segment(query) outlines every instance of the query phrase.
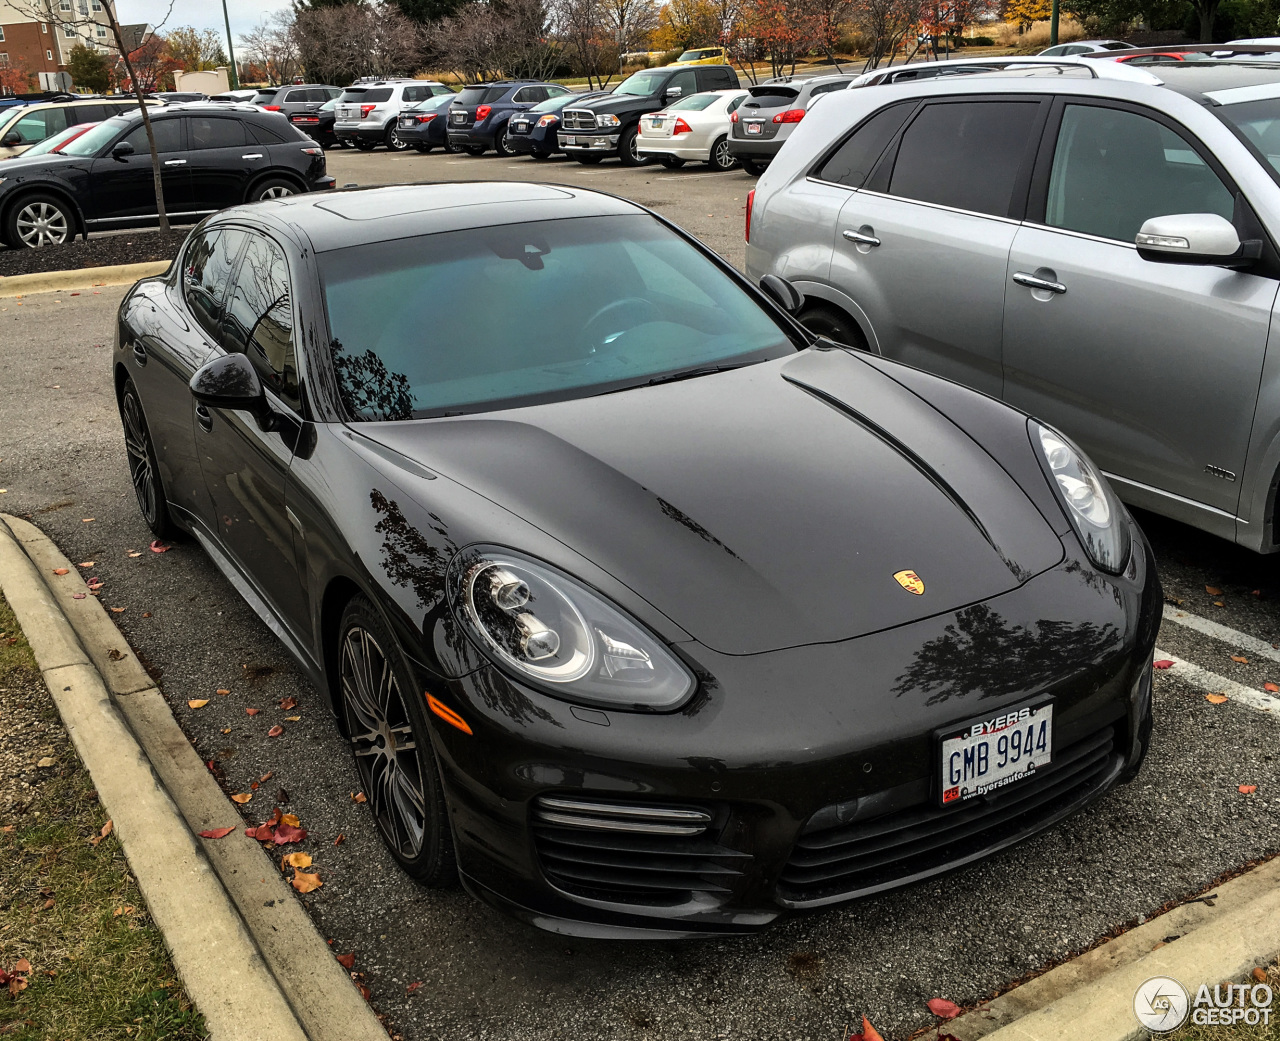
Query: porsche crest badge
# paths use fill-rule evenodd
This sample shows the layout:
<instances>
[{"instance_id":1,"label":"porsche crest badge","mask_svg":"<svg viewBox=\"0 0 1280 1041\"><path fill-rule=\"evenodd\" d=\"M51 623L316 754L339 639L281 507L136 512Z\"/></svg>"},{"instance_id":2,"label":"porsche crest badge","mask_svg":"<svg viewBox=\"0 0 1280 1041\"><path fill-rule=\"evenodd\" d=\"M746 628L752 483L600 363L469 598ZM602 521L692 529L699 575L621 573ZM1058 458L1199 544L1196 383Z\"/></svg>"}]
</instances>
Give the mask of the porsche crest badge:
<instances>
[{"instance_id":1,"label":"porsche crest badge","mask_svg":"<svg viewBox=\"0 0 1280 1041\"><path fill-rule=\"evenodd\" d=\"M912 570L904 570L895 573L892 577L908 592L917 595L922 595L925 591L925 585L922 579Z\"/></svg>"}]
</instances>

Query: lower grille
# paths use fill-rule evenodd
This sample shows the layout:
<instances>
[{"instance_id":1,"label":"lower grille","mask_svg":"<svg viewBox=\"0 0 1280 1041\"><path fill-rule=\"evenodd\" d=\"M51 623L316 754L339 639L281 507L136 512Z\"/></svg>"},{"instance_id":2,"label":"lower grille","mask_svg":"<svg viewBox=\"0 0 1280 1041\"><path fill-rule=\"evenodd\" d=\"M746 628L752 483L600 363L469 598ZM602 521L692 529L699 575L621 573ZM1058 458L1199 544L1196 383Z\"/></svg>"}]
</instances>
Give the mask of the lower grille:
<instances>
[{"instance_id":1,"label":"lower grille","mask_svg":"<svg viewBox=\"0 0 1280 1041\"><path fill-rule=\"evenodd\" d=\"M1112 780L1123 759L1116 749L1114 728L1109 727L1057 752L1050 766L1037 771L1035 778L980 798L960 808L917 807L866 821L802 833L780 878L777 895L785 904L798 905L826 902L868 893L963 863L1041 827L1084 801Z\"/></svg>"},{"instance_id":2,"label":"lower grille","mask_svg":"<svg viewBox=\"0 0 1280 1041\"><path fill-rule=\"evenodd\" d=\"M567 109L562 116L562 129L571 130L596 130L596 117L592 111Z\"/></svg>"},{"instance_id":3,"label":"lower grille","mask_svg":"<svg viewBox=\"0 0 1280 1041\"><path fill-rule=\"evenodd\" d=\"M721 846L714 837L722 825L711 811L693 806L638 805L620 801L541 796L534 802L533 837L544 873L554 885L571 893L608 902L665 906L687 903L699 893L710 897L728 894L751 860L750 855Z\"/></svg>"}]
</instances>

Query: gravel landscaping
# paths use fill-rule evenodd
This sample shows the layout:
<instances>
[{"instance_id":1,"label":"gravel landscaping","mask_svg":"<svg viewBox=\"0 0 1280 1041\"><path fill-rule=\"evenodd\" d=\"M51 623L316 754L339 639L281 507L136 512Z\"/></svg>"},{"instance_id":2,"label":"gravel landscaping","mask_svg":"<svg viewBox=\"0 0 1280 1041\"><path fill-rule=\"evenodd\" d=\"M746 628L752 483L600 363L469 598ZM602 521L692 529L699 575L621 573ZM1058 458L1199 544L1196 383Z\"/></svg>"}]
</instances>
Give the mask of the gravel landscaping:
<instances>
[{"instance_id":1,"label":"gravel landscaping","mask_svg":"<svg viewBox=\"0 0 1280 1041\"><path fill-rule=\"evenodd\" d=\"M189 232L189 228L180 228L164 234L158 231L145 230L97 237L85 241L79 240L60 246L48 246L36 249L0 249L0 278L25 274L173 259Z\"/></svg>"}]
</instances>

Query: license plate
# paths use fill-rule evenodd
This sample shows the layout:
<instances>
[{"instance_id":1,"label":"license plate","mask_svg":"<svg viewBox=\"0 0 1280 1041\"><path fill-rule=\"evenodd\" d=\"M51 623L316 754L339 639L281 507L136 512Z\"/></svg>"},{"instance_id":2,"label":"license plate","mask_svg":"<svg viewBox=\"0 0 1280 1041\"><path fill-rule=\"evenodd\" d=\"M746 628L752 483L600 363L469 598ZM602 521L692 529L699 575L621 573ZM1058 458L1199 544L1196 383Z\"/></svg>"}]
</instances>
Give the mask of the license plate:
<instances>
[{"instance_id":1,"label":"license plate","mask_svg":"<svg viewBox=\"0 0 1280 1041\"><path fill-rule=\"evenodd\" d=\"M1051 762L1053 742L1053 704L1049 702L1034 706L1011 709L1002 714L974 720L942 734L940 760L942 805L954 805L996 791L1003 787L1028 778Z\"/></svg>"},{"instance_id":2,"label":"license plate","mask_svg":"<svg viewBox=\"0 0 1280 1041\"><path fill-rule=\"evenodd\" d=\"M402 128L409 128L415 125L415 120L411 117L403 118L399 121L399 126Z\"/></svg>"},{"instance_id":3,"label":"license plate","mask_svg":"<svg viewBox=\"0 0 1280 1041\"><path fill-rule=\"evenodd\" d=\"M762 133L763 125L759 123L744 123L746 135L758 135Z\"/></svg>"},{"instance_id":4,"label":"license plate","mask_svg":"<svg viewBox=\"0 0 1280 1041\"><path fill-rule=\"evenodd\" d=\"M651 121L651 126L654 128L658 128L662 126L664 119L660 116L656 116Z\"/></svg>"},{"instance_id":5,"label":"license plate","mask_svg":"<svg viewBox=\"0 0 1280 1041\"><path fill-rule=\"evenodd\" d=\"M577 145L577 138L570 136L561 136L562 145L573 146Z\"/></svg>"},{"instance_id":6,"label":"license plate","mask_svg":"<svg viewBox=\"0 0 1280 1041\"><path fill-rule=\"evenodd\" d=\"M454 113L450 115L452 124L464 124L466 120L465 113Z\"/></svg>"}]
</instances>

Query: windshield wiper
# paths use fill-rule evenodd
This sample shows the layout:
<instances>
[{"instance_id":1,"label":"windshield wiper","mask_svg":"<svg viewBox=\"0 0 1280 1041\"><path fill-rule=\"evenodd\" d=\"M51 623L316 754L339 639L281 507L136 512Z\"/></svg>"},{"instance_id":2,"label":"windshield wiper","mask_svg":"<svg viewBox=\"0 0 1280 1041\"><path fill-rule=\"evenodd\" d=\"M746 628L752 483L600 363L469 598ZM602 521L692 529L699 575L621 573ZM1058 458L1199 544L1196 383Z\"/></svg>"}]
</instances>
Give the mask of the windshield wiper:
<instances>
[{"instance_id":1,"label":"windshield wiper","mask_svg":"<svg viewBox=\"0 0 1280 1041\"><path fill-rule=\"evenodd\" d=\"M648 382L650 386L682 380L736 369L752 363L737 363L733 364L700 367L684 370L651 378Z\"/></svg>"}]
</instances>

